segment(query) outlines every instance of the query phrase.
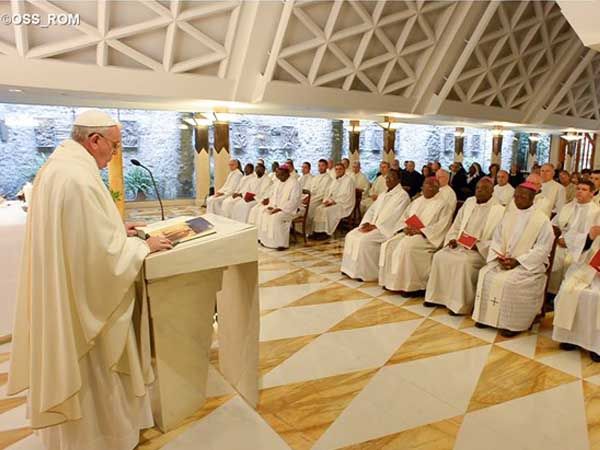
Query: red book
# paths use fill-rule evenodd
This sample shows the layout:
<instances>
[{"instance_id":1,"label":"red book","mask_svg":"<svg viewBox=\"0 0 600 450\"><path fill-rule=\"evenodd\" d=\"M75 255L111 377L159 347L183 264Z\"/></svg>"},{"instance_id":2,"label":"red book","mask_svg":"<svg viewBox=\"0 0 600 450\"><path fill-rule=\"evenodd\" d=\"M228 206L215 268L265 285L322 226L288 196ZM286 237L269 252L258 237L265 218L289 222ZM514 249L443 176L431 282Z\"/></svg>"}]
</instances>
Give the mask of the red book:
<instances>
[{"instance_id":1,"label":"red book","mask_svg":"<svg viewBox=\"0 0 600 450\"><path fill-rule=\"evenodd\" d=\"M596 271L600 272L600 250L598 250L592 258L589 263L589 265L595 269Z\"/></svg>"},{"instance_id":2,"label":"red book","mask_svg":"<svg viewBox=\"0 0 600 450\"><path fill-rule=\"evenodd\" d=\"M425 226L420 219L415 215L413 215L406 219L405 224L410 227L420 230L425 227Z\"/></svg>"},{"instance_id":3,"label":"red book","mask_svg":"<svg viewBox=\"0 0 600 450\"><path fill-rule=\"evenodd\" d=\"M244 200L247 202L253 201L255 197L255 194L253 193L247 192L244 196Z\"/></svg>"},{"instance_id":4,"label":"red book","mask_svg":"<svg viewBox=\"0 0 600 450\"><path fill-rule=\"evenodd\" d=\"M468 234L464 232L462 232L457 241L459 244L466 248L470 250L474 247L477 242L477 238Z\"/></svg>"}]
</instances>

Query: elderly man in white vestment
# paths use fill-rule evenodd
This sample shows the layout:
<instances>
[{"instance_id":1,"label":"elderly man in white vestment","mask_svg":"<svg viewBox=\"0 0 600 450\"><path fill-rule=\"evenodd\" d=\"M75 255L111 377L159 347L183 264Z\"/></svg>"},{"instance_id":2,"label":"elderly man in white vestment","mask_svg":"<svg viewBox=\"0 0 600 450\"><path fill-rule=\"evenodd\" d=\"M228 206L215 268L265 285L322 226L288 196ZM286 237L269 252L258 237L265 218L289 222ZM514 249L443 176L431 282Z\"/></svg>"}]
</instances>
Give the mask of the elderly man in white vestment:
<instances>
[{"instance_id":1,"label":"elderly man in white vestment","mask_svg":"<svg viewBox=\"0 0 600 450\"><path fill-rule=\"evenodd\" d=\"M317 207L321 205L330 185L333 181L327 172L328 162L324 159L320 159L318 162L318 173L311 181L310 191L311 195L307 218L307 234L311 234L313 229L313 221ZM304 207L309 199L303 199Z\"/></svg>"},{"instance_id":2,"label":"elderly man in white vestment","mask_svg":"<svg viewBox=\"0 0 600 450\"><path fill-rule=\"evenodd\" d=\"M108 114L95 110L89 110L76 117L71 138L58 146L38 173L33 186L34 196L29 208L17 303L7 393L15 394L28 389L28 417L48 450L131 450L138 444L140 430L154 425L146 385L154 379L148 357L140 361L140 355L149 355L149 346L137 347L149 341L144 333L138 343L132 319L135 298L134 284L146 255L154 251L171 248L171 243L161 236L143 241L135 236L134 224L124 225L110 193L101 179L99 170L105 168L121 143L119 125Z\"/></svg>"},{"instance_id":3,"label":"elderly man in white vestment","mask_svg":"<svg viewBox=\"0 0 600 450\"><path fill-rule=\"evenodd\" d=\"M263 246L279 250L283 250L289 247L290 224L297 211L301 204L301 192L300 185L297 178L291 177L288 164L282 164L278 170L277 174L278 180L274 185L270 197L257 206L258 210L254 214L254 208L251 213L251 223L255 223L258 230L258 240Z\"/></svg>"},{"instance_id":4,"label":"elderly man in white vestment","mask_svg":"<svg viewBox=\"0 0 600 450\"><path fill-rule=\"evenodd\" d=\"M563 207L559 214L554 217L552 221L553 226L557 228L560 236L558 240L553 262L552 270L548 287L548 293L556 294L567 270L572 263L578 261L583 251L589 231L593 225L600 223L600 207L592 201L593 197L593 182L583 180L577 185L576 200Z\"/></svg>"},{"instance_id":5,"label":"elderly man in white vestment","mask_svg":"<svg viewBox=\"0 0 600 450\"><path fill-rule=\"evenodd\" d=\"M514 193L514 188L509 182L509 173L504 170L499 170L496 177L497 183L494 187L494 191L493 195L496 200L503 206L507 206L511 201L513 197Z\"/></svg>"},{"instance_id":6,"label":"elderly man in white vestment","mask_svg":"<svg viewBox=\"0 0 600 450\"><path fill-rule=\"evenodd\" d=\"M589 351L593 361L600 363L600 225L595 225L590 231L586 246L586 252L582 254L578 262L573 264L569 269L563 283L555 300L553 340L561 343L560 347L564 350L573 350L579 347Z\"/></svg>"},{"instance_id":7,"label":"elderly man in white vestment","mask_svg":"<svg viewBox=\"0 0 600 450\"><path fill-rule=\"evenodd\" d=\"M355 188L361 191L365 195L367 194L370 187L370 184L366 176L361 170L361 165L359 161L354 161L352 164L352 171L350 172L350 176L354 182Z\"/></svg>"},{"instance_id":8,"label":"elderly man in white vestment","mask_svg":"<svg viewBox=\"0 0 600 450\"><path fill-rule=\"evenodd\" d=\"M504 207L493 196L493 182L490 178L484 177L477 183L474 197L468 198L458 213L445 239L446 247L434 254L431 271L426 290L425 306L445 305L451 315L468 314L472 312L479 270L485 265L492 236L495 229L504 214Z\"/></svg>"},{"instance_id":9,"label":"elderly man in white vestment","mask_svg":"<svg viewBox=\"0 0 600 450\"><path fill-rule=\"evenodd\" d=\"M418 296L426 287L430 271L433 254L442 244L451 221L452 216L447 214L443 198L439 193L439 183L435 177L429 177L423 183L423 195L412 201L402 216L401 224L402 232L383 244L380 252L378 281L380 286L393 291L400 291L403 296Z\"/></svg>"},{"instance_id":10,"label":"elderly man in white vestment","mask_svg":"<svg viewBox=\"0 0 600 450\"><path fill-rule=\"evenodd\" d=\"M390 168L389 162L385 161L381 161L379 168L380 173L373 182L369 188L368 193L364 193L361 202L360 209L363 214L376 200L379 195L387 191L387 186L386 181L387 173Z\"/></svg>"},{"instance_id":11,"label":"elderly man in white vestment","mask_svg":"<svg viewBox=\"0 0 600 450\"><path fill-rule=\"evenodd\" d=\"M301 189L311 191L311 185L313 177L311 173L311 166L310 162L305 161L302 165L302 174L299 180Z\"/></svg>"},{"instance_id":12,"label":"elderly man in white vestment","mask_svg":"<svg viewBox=\"0 0 600 450\"><path fill-rule=\"evenodd\" d=\"M248 222L248 217L252 208L256 206L266 198L268 198L270 188L272 184L271 180L266 174L266 169L264 165L258 162L255 169L256 178L240 196L235 198L234 203L231 209L230 218L239 222Z\"/></svg>"},{"instance_id":13,"label":"elderly man in white vestment","mask_svg":"<svg viewBox=\"0 0 600 450\"><path fill-rule=\"evenodd\" d=\"M207 212L219 215L222 215L222 205L225 199L233 195L236 191L238 186L241 181L243 176L238 168L239 162L233 159L228 162L229 173L223 186L213 195L207 198Z\"/></svg>"},{"instance_id":14,"label":"elderly man in white vestment","mask_svg":"<svg viewBox=\"0 0 600 450\"><path fill-rule=\"evenodd\" d=\"M381 244L392 237L402 226L401 218L403 213L410 203L410 198L400 183L400 172L390 169L387 176L388 191L380 195L364 216L359 227L348 233L345 238L344 250L341 271L349 277L366 281L374 281L378 279L378 264Z\"/></svg>"},{"instance_id":15,"label":"elderly man in white vestment","mask_svg":"<svg viewBox=\"0 0 600 450\"><path fill-rule=\"evenodd\" d=\"M563 185L554 180L555 170L554 165L548 163L541 165L540 174L542 181L541 191L552 206L552 212L559 213L565 204L566 202L566 191Z\"/></svg>"},{"instance_id":16,"label":"elderly man in white vestment","mask_svg":"<svg viewBox=\"0 0 600 450\"><path fill-rule=\"evenodd\" d=\"M532 206L537 186L531 183L525 182L518 186L514 195L515 209L507 212L495 231L488 254L487 263L480 271L478 280L473 317L478 327L492 326L500 329L503 336L511 337L529 328L540 311L544 299L546 279L546 270L554 239L554 235L550 221L542 212Z\"/></svg>"},{"instance_id":17,"label":"elderly man in white vestment","mask_svg":"<svg viewBox=\"0 0 600 450\"><path fill-rule=\"evenodd\" d=\"M445 210L444 213L447 217L448 223L451 223L454 213L456 209L457 202L457 198L456 194L452 188L449 184L450 178L449 174L446 170L442 169L437 169L435 176L439 183L440 187L439 193L438 195L442 198Z\"/></svg>"},{"instance_id":18,"label":"elderly man in white vestment","mask_svg":"<svg viewBox=\"0 0 600 450\"><path fill-rule=\"evenodd\" d=\"M336 179L330 184L323 200L316 208L312 225L315 234L327 235L332 236L342 218L347 217L352 211L355 205L355 189L353 180L345 171L343 164L339 163L335 165L336 175Z\"/></svg>"},{"instance_id":19,"label":"elderly man in white vestment","mask_svg":"<svg viewBox=\"0 0 600 450\"><path fill-rule=\"evenodd\" d=\"M254 171L254 165L251 163L247 163L244 167L244 175L238 184L233 194L223 200L221 207L221 215L230 218L232 209L235 203L247 192L254 192L256 188L256 184L258 183L258 179Z\"/></svg>"}]
</instances>

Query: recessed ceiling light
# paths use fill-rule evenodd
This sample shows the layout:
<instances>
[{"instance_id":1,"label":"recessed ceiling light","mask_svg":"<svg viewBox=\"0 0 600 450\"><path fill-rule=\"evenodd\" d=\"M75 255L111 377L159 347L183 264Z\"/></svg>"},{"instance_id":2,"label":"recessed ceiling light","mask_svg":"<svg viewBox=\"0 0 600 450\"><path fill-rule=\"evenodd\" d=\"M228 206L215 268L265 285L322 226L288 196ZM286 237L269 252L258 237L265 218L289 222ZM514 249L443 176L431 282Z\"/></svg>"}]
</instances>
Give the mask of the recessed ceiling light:
<instances>
[{"instance_id":1,"label":"recessed ceiling light","mask_svg":"<svg viewBox=\"0 0 600 450\"><path fill-rule=\"evenodd\" d=\"M19 89L9 89L8 91L11 93L23 93L23 90Z\"/></svg>"}]
</instances>

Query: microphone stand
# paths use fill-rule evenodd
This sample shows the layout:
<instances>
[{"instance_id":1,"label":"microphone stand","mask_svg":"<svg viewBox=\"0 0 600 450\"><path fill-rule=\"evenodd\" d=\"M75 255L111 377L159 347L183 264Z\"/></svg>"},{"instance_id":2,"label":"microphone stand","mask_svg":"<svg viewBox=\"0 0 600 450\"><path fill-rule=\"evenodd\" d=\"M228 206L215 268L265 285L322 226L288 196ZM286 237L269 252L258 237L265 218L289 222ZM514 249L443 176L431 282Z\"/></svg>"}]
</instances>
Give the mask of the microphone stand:
<instances>
[{"instance_id":1,"label":"microphone stand","mask_svg":"<svg viewBox=\"0 0 600 450\"><path fill-rule=\"evenodd\" d=\"M161 220L163 221L165 220L164 209L157 185L154 178L151 170L147 167L135 159L130 160L130 162L134 165L140 167L144 169L149 173L160 207L161 211Z\"/></svg>"}]
</instances>

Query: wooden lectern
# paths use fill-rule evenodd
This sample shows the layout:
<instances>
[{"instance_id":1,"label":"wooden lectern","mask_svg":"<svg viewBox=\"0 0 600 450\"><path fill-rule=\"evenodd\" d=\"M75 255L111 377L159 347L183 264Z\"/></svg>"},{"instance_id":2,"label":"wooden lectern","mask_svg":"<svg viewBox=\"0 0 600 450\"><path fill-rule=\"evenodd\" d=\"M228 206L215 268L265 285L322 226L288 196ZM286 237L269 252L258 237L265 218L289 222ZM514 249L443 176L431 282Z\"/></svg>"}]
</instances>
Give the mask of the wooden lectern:
<instances>
[{"instance_id":1,"label":"wooden lectern","mask_svg":"<svg viewBox=\"0 0 600 450\"><path fill-rule=\"evenodd\" d=\"M215 225L216 234L200 238L177 246L172 250L151 255L145 261L146 294L149 303L156 379L152 391L153 412L156 423L163 432L171 430L202 407L205 401L209 358L213 329L213 316L216 302L218 314L219 367L225 378L250 405L255 407L258 399L258 362L259 316L257 238L255 227L208 213L205 218Z\"/></svg>"}]
</instances>

